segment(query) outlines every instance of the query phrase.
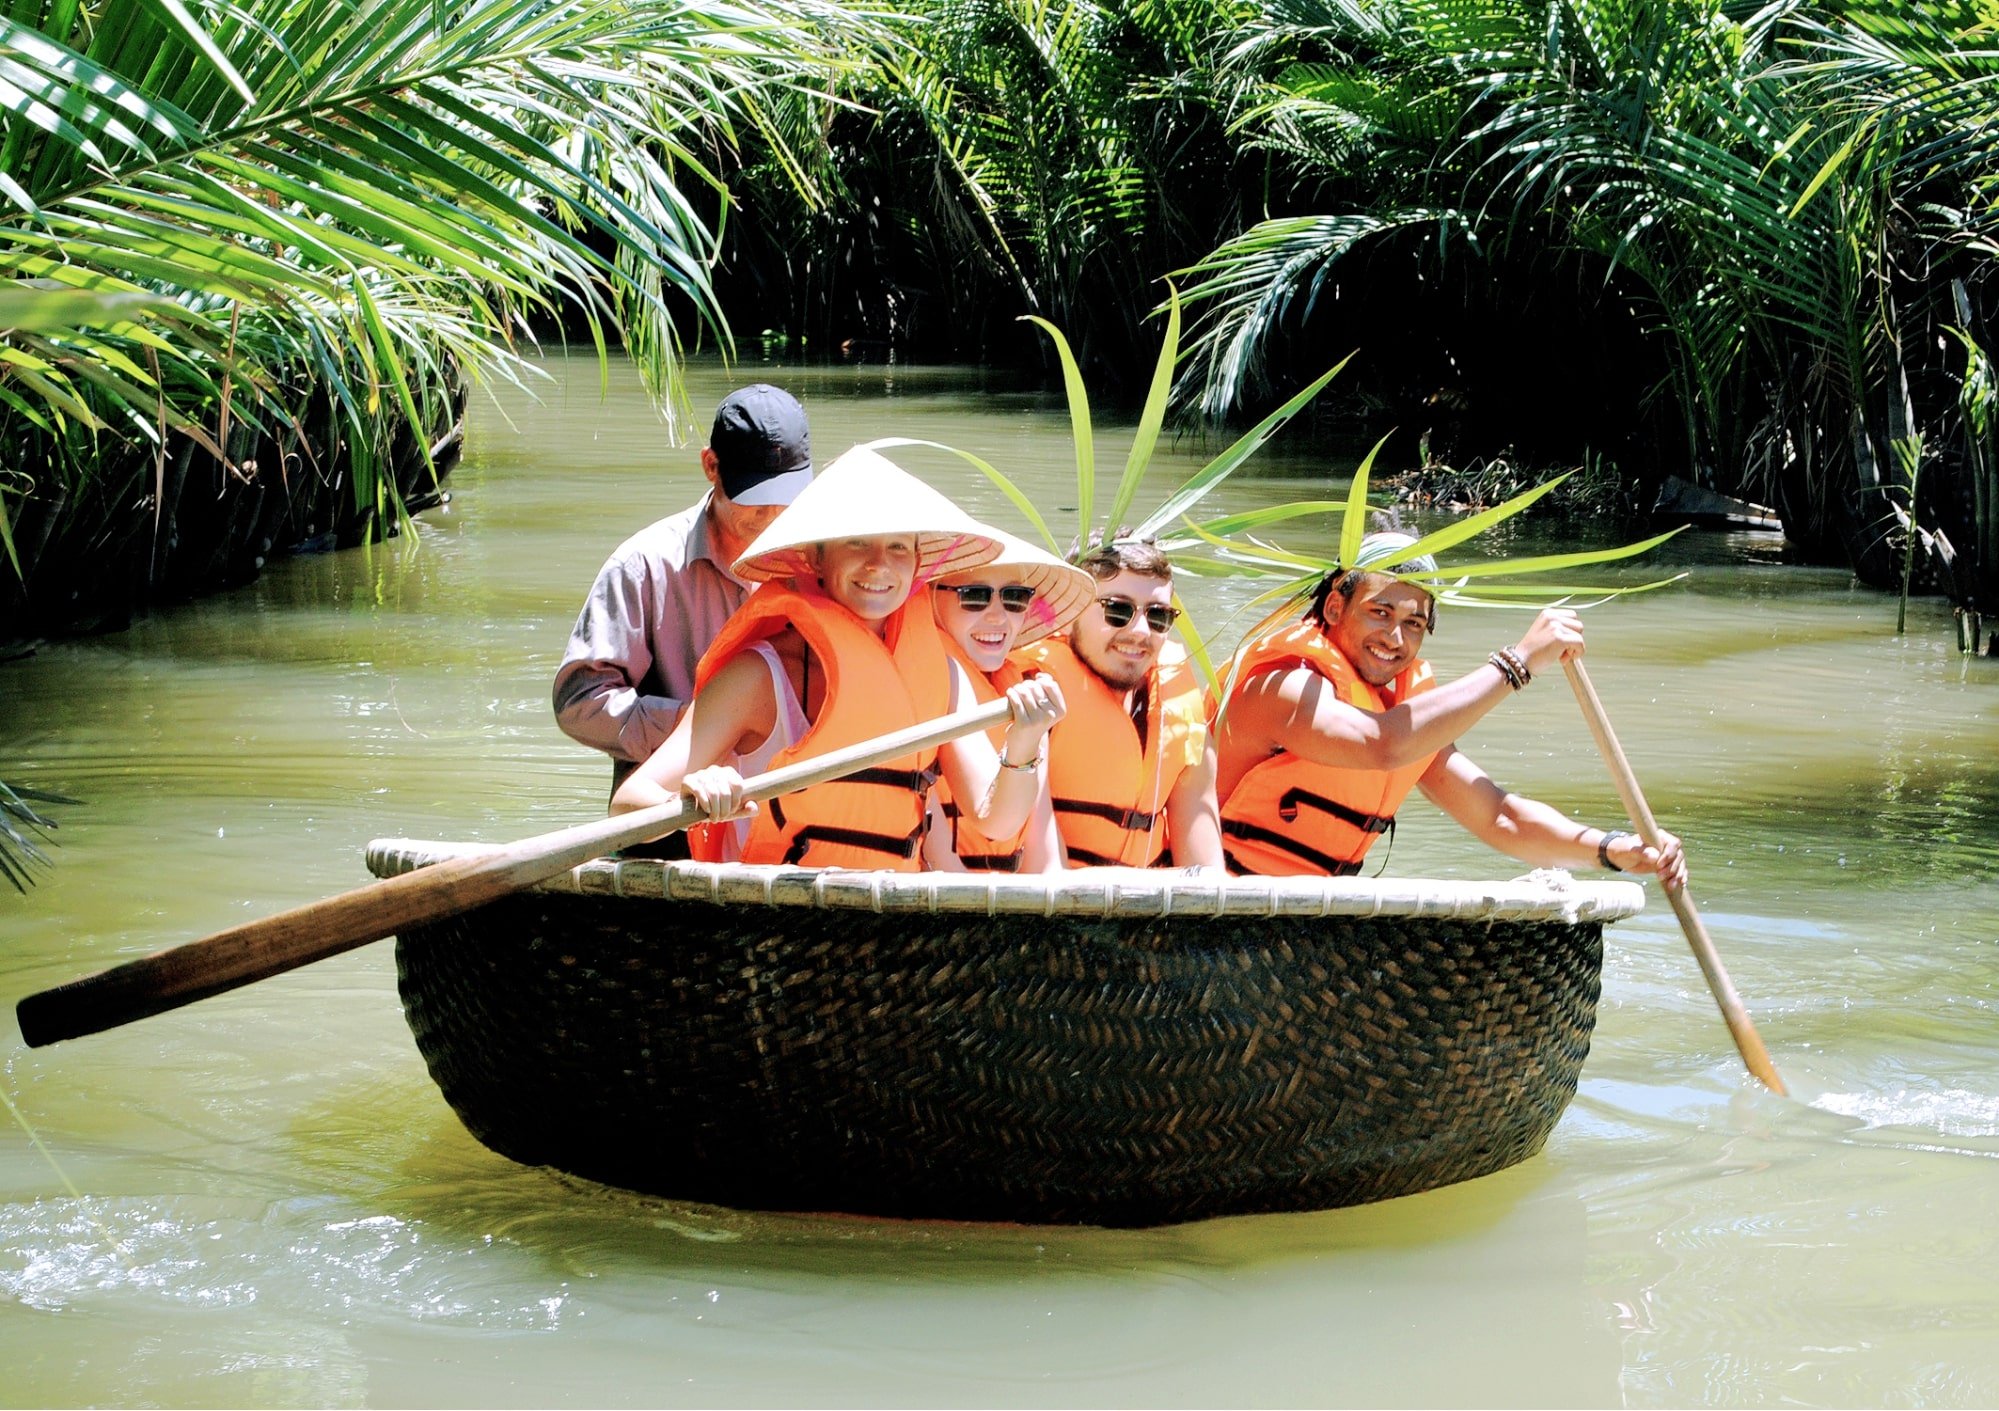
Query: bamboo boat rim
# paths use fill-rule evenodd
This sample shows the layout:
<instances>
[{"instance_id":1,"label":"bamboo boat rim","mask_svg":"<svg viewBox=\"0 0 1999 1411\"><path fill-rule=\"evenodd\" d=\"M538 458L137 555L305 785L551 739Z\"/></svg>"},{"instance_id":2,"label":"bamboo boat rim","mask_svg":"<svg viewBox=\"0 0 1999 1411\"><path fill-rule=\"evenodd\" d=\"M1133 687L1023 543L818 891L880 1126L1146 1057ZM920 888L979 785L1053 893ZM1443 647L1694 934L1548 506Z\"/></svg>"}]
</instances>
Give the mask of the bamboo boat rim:
<instances>
[{"instance_id":1,"label":"bamboo boat rim","mask_svg":"<svg viewBox=\"0 0 1999 1411\"><path fill-rule=\"evenodd\" d=\"M1508 880L1219 876L1175 869L1093 868L1038 874L894 872L608 858L588 862L537 885L534 892L758 906L902 913L1069 916L1083 919L1167 916L1243 918L1279 916L1396 917L1503 922L1607 923L1631 917L1644 908L1644 888L1631 880L1579 880L1562 870L1542 869ZM395 838L372 840L366 854L368 868L377 877L394 876L432 863L496 850L489 844Z\"/></svg>"}]
</instances>

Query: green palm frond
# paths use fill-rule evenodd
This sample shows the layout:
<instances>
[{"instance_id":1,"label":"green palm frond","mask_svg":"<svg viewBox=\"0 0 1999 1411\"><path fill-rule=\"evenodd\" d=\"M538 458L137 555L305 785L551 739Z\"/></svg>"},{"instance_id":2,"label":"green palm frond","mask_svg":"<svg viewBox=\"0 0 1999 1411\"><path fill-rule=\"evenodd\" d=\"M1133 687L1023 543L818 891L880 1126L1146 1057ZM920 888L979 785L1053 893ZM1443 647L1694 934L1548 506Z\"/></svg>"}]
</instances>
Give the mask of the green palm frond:
<instances>
[{"instance_id":1,"label":"green palm frond","mask_svg":"<svg viewBox=\"0 0 1999 1411\"><path fill-rule=\"evenodd\" d=\"M417 424L443 370L519 378L531 323L569 305L599 350L619 335L652 388L669 395L679 348L692 331L727 340L709 280L715 240L690 190L726 199L706 154L761 113L761 95L803 83L817 60L807 29L746 2L693 0L655 6L575 5L555 0L385 0L305 6L276 0L186 10L172 0L146 0L107 25L77 16L54 33L0 17L0 274L15 299L61 291L128 300L124 317L0 333L0 409L53 439L56 463L74 463L87 436L154 437L204 426L286 427L302 383L331 391L353 442L366 449L393 423Z\"/></svg>"},{"instance_id":2,"label":"green palm frond","mask_svg":"<svg viewBox=\"0 0 1999 1411\"><path fill-rule=\"evenodd\" d=\"M1580 281L1614 277L1628 309L1659 335L1666 370L1649 399L1675 413L1687 436L1684 457L1724 490L1788 505L1787 528L1822 550L1847 544L1848 505L1891 464L1910 361L1926 358L1930 378L1949 380L1929 350L1953 319L1951 280L1985 283L1999 239L1991 173L1999 168L1999 51L1991 44L1989 6L1915 6L1870 0L1839 6L1588 0L1542 8L1498 0L1404 0L1382 5L1274 0L1230 52L1244 100L1234 116L1238 136L1282 160L1307 203L1220 246L1184 276L1187 302L1200 310L1185 394L1216 414L1260 393L1276 335L1296 332L1350 253L1444 210L1475 255L1522 251Z\"/></svg>"},{"instance_id":3,"label":"green palm frond","mask_svg":"<svg viewBox=\"0 0 1999 1411\"><path fill-rule=\"evenodd\" d=\"M1062 372L1071 421L1072 442L1075 460L1078 510L1085 533L1095 522L1095 464L1093 424L1087 391L1081 370L1066 337L1056 325L1038 316L1028 316L1027 321L1035 323L1048 333L1056 351ZM1062 549L1051 540L1051 545L1059 554Z\"/></svg>"},{"instance_id":4,"label":"green palm frond","mask_svg":"<svg viewBox=\"0 0 1999 1411\"><path fill-rule=\"evenodd\" d=\"M1189 572L1270 571L1261 557L1267 551L1246 532L1285 518L1288 507L1276 507L1216 521L1221 530L1195 526L1193 539L1165 537L1175 523L1188 523L1186 516L1317 395L1345 365L1345 360L1320 376L1172 490L1130 530L1135 538L1158 538L1167 552L1211 545L1220 550L1202 563L1187 562ZM1107 540L1126 527L1124 521L1138 501L1159 438L1178 356L1179 307L1177 294L1168 287L1166 326L1148 397L1111 502L1108 520L1096 518L1094 424L1084 379L1066 337L1055 324L1035 316L1029 319L1048 334L1063 368L1076 450L1078 518L1074 544L1084 547L1094 531ZM1069 552L1034 504L1032 497L989 461L949 445L915 438L889 437L867 443L872 450L914 445L944 450L965 460L1003 492L1057 555ZM1183 611L1181 633L1198 668L1212 681L1212 670L1201 631ZM1320 505L1296 506L1295 514L1316 512Z\"/></svg>"},{"instance_id":5,"label":"green palm frond","mask_svg":"<svg viewBox=\"0 0 1999 1411\"><path fill-rule=\"evenodd\" d=\"M46 845L53 841L48 837L59 825L32 806L36 803L77 804L77 800L55 793L0 781L0 874L22 894L35 879L35 869L50 867L50 860L39 844Z\"/></svg>"},{"instance_id":6,"label":"green palm frond","mask_svg":"<svg viewBox=\"0 0 1999 1411\"><path fill-rule=\"evenodd\" d=\"M1165 305L1166 325L1145 404L1106 519L1100 522L1096 514L1094 436L1088 393L1081 370L1060 328L1034 315L1028 319L1048 332L1063 370L1076 452L1078 487L1078 544L1099 529L1107 537L1123 529L1147 474L1166 411L1179 354L1180 302L1178 292L1169 285ZM1136 538L1154 538L1182 519L1324 389L1347 363L1345 358L1292 397L1186 479L1130 529Z\"/></svg>"},{"instance_id":7,"label":"green palm frond","mask_svg":"<svg viewBox=\"0 0 1999 1411\"><path fill-rule=\"evenodd\" d=\"M1222 420L1267 382L1263 351L1274 331L1288 322L1309 320L1338 263L1359 246L1413 230L1457 229L1461 219L1454 211L1419 208L1381 216L1361 213L1322 217L1285 217L1264 221L1228 241L1178 275L1191 281L1181 298L1187 306L1205 305L1189 352L1201 387L1196 399L1204 416Z\"/></svg>"},{"instance_id":8,"label":"green palm frond","mask_svg":"<svg viewBox=\"0 0 1999 1411\"><path fill-rule=\"evenodd\" d=\"M1225 571L1268 577L1278 581L1254 602L1281 601L1293 607L1305 600L1326 576L1351 568L1383 572L1427 590L1445 603L1491 606L1585 606L1678 582L1678 576L1638 586L1471 585L1473 579L1518 578L1623 560L1649 552L1681 532L1676 529L1622 546L1450 565L1442 564L1441 556L1521 514L1568 478L1559 475L1492 507L1396 545L1366 548L1370 473L1386 438L1369 450L1354 473L1345 502L1299 502L1200 523L1181 519L1194 540L1175 541L1178 548L1203 543L1213 551L1207 561ZM1334 511L1342 516L1331 556L1286 549L1248 532L1274 523ZM1436 569L1407 566L1423 557L1439 562Z\"/></svg>"}]
</instances>

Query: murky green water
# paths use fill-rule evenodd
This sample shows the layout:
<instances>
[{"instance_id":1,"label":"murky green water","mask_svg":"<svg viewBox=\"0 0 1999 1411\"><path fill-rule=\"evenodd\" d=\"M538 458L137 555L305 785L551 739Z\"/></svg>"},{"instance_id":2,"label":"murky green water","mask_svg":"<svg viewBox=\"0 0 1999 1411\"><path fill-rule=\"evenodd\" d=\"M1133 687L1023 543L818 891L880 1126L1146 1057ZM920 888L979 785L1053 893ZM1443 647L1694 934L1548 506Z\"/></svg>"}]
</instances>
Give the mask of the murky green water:
<instances>
[{"instance_id":1,"label":"murky green water","mask_svg":"<svg viewBox=\"0 0 1999 1411\"><path fill-rule=\"evenodd\" d=\"M1664 902L1608 933L1604 1007L1579 1097L1541 1157L1492 1178L1371 1208L1117 1233L752 1215L641 1198L510 1165L468 1138L432 1087L401 1018L385 944L144 1023L36 1052L6 1028L4 1087L65 1173L0 1120L0 1401L9 1405L1233 1404L1504 1405L1991 1405L1999 1384L1999 664L1958 659L1934 604L1897 640L1891 602L1849 589L1843 575L1783 566L1765 540L1706 536L1668 548L1684 585L1590 615L1592 674L1661 821L1688 837L1702 912L1795 1100L1771 1098L1748 1079ZM699 482L691 451L671 451L624 381L608 406L581 375L535 407L478 405L452 505L426 516L422 541L283 564L259 584L0 669L0 776L67 792L59 870L28 898L0 897L0 999L358 884L370 836L514 838L585 818L601 803L605 768L552 726L546 689L580 596L605 553L630 530L691 500ZM1031 482L1045 507L1071 503L1061 409L956 371L770 371L807 397L821 458L877 433L924 435L977 450ZM1502 780L1608 824L1616 798L1559 681L1503 705L1464 744ZM1389 867L1401 875L1512 875L1419 801L1407 809ZM1522 618L1449 611L1431 654L1449 677L1519 631ZM1310 465L1277 457L1229 505L1300 496ZM940 460L934 480L1004 523L1000 498ZM1211 626L1246 594L1208 582L1188 595ZM709 408L725 384L712 369L695 375L694 404Z\"/></svg>"}]
</instances>

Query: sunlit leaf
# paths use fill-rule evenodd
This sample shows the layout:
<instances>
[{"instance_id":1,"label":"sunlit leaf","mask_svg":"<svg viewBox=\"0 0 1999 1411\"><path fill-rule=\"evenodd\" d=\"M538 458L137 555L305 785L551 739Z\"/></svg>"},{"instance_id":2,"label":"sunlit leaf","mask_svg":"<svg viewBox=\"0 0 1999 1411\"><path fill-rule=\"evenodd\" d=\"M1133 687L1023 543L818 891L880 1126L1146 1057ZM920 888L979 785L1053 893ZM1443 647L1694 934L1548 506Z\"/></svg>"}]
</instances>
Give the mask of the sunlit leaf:
<instances>
[{"instance_id":1,"label":"sunlit leaf","mask_svg":"<svg viewBox=\"0 0 1999 1411\"><path fill-rule=\"evenodd\" d=\"M1078 507L1083 536L1087 536L1095 527L1095 473L1093 433L1090 407L1081 372L1065 336L1054 324L1039 316L1029 315L1027 319L1049 334L1055 346L1063 373L1070 414L1077 477Z\"/></svg>"},{"instance_id":2,"label":"sunlit leaf","mask_svg":"<svg viewBox=\"0 0 1999 1411\"><path fill-rule=\"evenodd\" d=\"M1261 447L1271 435L1313 399L1351 360L1351 353L1267 416L1241 438L1193 474L1138 526L1137 533L1140 538L1155 534L1183 516Z\"/></svg>"},{"instance_id":3,"label":"sunlit leaf","mask_svg":"<svg viewBox=\"0 0 1999 1411\"><path fill-rule=\"evenodd\" d=\"M1126 514L1142 482L1166 414L1177 360L1180 326L1180 309L1177 296L1169 287L1167 326L1147 396L1124 469L1115 492L1106 526L1114 529L1124 524ZM1138 537L1146 537L1141 526Z\"/></svg>"}]
</instances>

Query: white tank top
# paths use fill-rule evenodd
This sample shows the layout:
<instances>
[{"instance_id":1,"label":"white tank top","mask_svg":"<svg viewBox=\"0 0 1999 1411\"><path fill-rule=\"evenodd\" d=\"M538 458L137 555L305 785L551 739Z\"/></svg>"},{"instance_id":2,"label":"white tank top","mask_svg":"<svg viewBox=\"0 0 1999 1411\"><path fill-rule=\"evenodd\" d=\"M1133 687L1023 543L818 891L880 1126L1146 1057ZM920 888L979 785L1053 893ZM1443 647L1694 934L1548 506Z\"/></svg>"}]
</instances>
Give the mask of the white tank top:
<instances>
[{"instance_id":1,"label":"white tank top","mask_svg":"<svg viewBox=\"0 0 1999 1411\"><path fill-rule=\"evenodd\" d=\"M774 725L766 739L753 750L736 757L733 762L739 773L747 778L767 771L773 758L802 739L810 725L777 652L766 640L751 644L750 649L762 659L771 677L775 707ZM733 820L726 828L722 841L723 861L739 861L751 826L749 818Z\"/></svg>"}]
</instances>

